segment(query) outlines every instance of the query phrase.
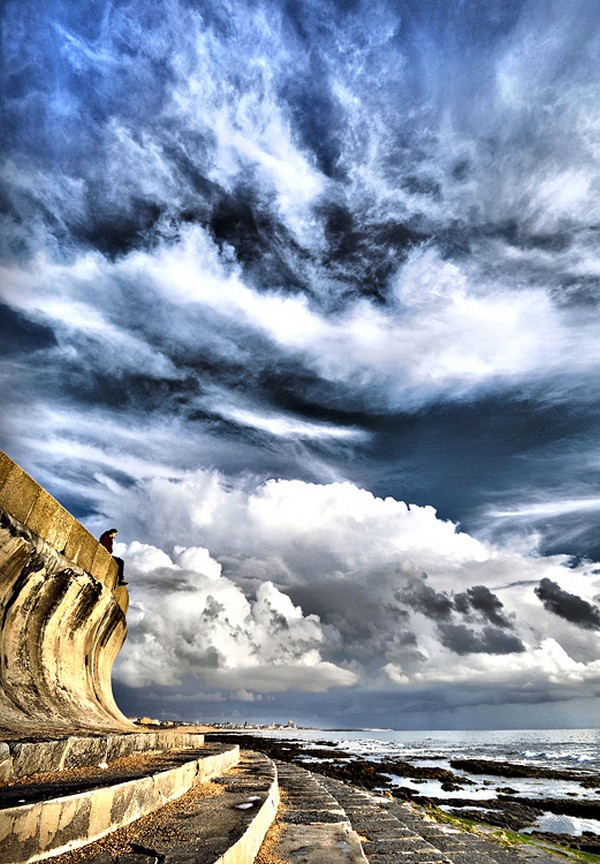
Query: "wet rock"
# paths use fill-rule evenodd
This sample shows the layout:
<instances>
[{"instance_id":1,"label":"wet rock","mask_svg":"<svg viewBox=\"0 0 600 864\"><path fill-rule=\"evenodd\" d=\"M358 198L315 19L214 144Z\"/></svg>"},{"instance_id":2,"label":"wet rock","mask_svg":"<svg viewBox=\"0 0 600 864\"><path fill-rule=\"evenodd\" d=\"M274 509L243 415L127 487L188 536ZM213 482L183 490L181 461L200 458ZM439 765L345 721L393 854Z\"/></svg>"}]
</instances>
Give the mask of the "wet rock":
<instances>
[{"instance_id":1,"label":"wet rock","mask_svg":"<svg viewBox=\"0 0 600 864\"><path fill-rule=\"evenodd\" d=\"M302 765L303 756L321 758L327 760L310 766L312 771L367 790L385 790L387 794L401 801L410 801L419 806L443 808L457 816L511 831L520 832L533 826L542 813L549 812L584 818L598 818L598 802L581 800L571 796L558 799L545 798L535 799L519 797L517 790L508 785L496 786L492 780L481 778L478 785L493 788L499 797L481 802L468 797L468 788L462 798L429 797L421 794L418 789L394 785L387 775L397 778L408 778L413 785L430 780L438 780L444 792L455 792L475 782L469 778L448 769L434 766L420 766L407 761L390 759L380 760L361 759L330 742L318 741L318 748L297 740L279 740L266 737L219 733L207 735L207 739L234 742L247 749L260 750L273 758ZM452 768L480 775L485 774L495 777L534 778L549 780L568 780L578 782L585 787L600 792L600 778L590 773L475 759L457 759L451 761ZM589 852L596 852L598 839L595 835L576 838L566 834L561 841L563 845ZM539 833L543 838L555 840L558 835Z\"/></svg>"},{"instance_id":2,"label":"wet rock","mask_svg":"<svg viewBox=\"0 0 600 864\"><path fill-rule=\"evenodd\" d=\"M447 808L452 814L461 818L465 818L484 823L507 830L518 832L531 827L542 813L541 809L531 805L517 804L513 807L499 805L497 801L485 801L486 810L472 809L473 802L458 804L453 800L451 808Z\"/></svg>"},{"instance_id":3,"label":"wet rock","mask_svg":"<svg viewBox=\"0 0 600 864\"><path fill-rule=\"evenodd\" d=\"M568 834L549 834L544 832L536 831L532 831L531 835L546 841L551 838L553 842L569 848L583 852L600 855L600 836L589 832L585 832L580 836L575 836Z\"/></svg>"},{"instance_id":4,"label":"wet rock","mask_svg":"<svg viewBox=\"0 0 600 864\"><path fill-rule=\"evenodd\" d=\"M450 764L454 768L474 774L480 774L505 777L576 781L588 788L600 787L600 777L586 773L567 770L560 770L541 766L525 765L481 759L453 759Z\"/></svg>"},{"instance_id":5,"label":"wet rock","mask_svg":"<svg viewBox=\"0 0 600 864\"><path fill-rule=\"evenodd\" d=\"M501 795L496 803L501 806L511 808L514 806L529 806L533 805L541 811L587 819L598 819L598 803L592 801L546 798L535 799L515 798L506 799Z\"/></svg>"}]
</instances>

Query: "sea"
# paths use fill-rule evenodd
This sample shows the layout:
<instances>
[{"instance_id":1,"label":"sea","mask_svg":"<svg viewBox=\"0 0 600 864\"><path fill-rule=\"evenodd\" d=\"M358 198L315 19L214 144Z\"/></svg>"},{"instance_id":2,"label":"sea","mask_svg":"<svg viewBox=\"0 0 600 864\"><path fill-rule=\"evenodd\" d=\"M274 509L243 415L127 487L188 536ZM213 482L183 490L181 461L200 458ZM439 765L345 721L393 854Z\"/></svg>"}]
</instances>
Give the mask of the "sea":
<instances>
[{"instance_id":1,"label":"sea","mask_svg":"<svg viewBox=\"0 0 600 864\"><path fill-rule=\"evenodd\" d=\"M575 779L557 780L542 778L506 778L495 775L471 774L467 771L452 769L450 763L454 759L484 759L559 770L600 777L600 729L588 729L428 731L399 731L378 729L346 730L287 729L263 731L259 734L305 741L307 755L303 758L308 765L322 760L310 756L311 747L322 747L324 742L335 743L339 749L359 758L375 761L393 759L408 761L417 766L440 766L466 777L474 783L456 791L445 791L438 780L417 781L388 774L391 784L411 789L422 796L444 799L449 810L453 798L470 799L481 812L484 819L486 801L496 798L499 788L510 786L515 796L523 796L531 800L547 798L598 802L598 819L582 818L556 813L545 813L528 829L555 834L570 834L578 837L587 831L600 836L600 789L584 786Z\"/></svg>"}]
</instances>

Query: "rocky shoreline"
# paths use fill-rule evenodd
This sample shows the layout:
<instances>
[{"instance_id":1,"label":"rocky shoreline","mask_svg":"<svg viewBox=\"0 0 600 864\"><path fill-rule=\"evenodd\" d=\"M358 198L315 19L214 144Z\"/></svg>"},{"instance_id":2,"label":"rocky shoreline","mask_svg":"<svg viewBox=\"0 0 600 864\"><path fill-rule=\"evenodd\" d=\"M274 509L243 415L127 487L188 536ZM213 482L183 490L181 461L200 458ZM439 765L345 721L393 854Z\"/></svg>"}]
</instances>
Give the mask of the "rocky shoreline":
<instances>
[{"instance_id":1,"label":"rocky shoreline","mask_svg":"<svg viewBox=\"0 0 600 864\"><path fill-rule=\"evenodd\" d=\"M373 760L345 751L334 742L323 740L310 743L296 739L284 739L254 734L228 733L210 733L206 740L234 741L243 748L259 750L272 758L295 763L319 773L367 790L382 792L427 808L444 808L445 814L518 833L530 828L542 814L550 813L587 819L598 819L600 810L600 777L583 772L569 771L488 760L460 759L451 761L451 768L418 765L406 760ZM504 780L527 778L554 781L574 781L598 795L597 800L578 800L573 797L531 799L521 796ZM600 834L585 832L580 836L529 830L529 835L574 849L600 855ZM425 796L413 789L398 785L392 778L408 778L415 784L433 780L439 781L443 790L455 792L464 789L466 796L449 798ZM468 789L475 784L465 773L498 777L498 786L492 787L497 796L482 801L468 795Z\"/></svg>"}]
</instances>

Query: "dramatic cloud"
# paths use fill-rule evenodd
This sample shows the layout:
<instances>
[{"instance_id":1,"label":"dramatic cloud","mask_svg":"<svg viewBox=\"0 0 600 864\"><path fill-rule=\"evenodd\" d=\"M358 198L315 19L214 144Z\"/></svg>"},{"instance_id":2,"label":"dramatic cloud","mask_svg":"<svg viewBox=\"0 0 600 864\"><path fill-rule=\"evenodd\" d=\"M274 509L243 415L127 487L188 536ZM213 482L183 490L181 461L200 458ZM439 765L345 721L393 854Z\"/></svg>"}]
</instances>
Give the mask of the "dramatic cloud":
<instances>
[{"instance_id":1,"label":"dramatic cloud","mask_svg":"<svg viewBox=\"0 0 600 864\"><path fill-rule=\"evenodd\" d=\"M136 584L136 600L130 612L128 650L121 655L116 668L117 677L130 686L143 687L149 684L177 685L183 676L191 676L237 691L242 687L259 692L295 689L318 691L334 686L346 686L356 683L357 675L322 660L319 651L324 638L319 619L314 615L307 616L269 581L259 585L255 602L250 602L235 584L221 575L221 567L202 547L176 548L175 562L157 548L135 542L123 550L127 557L128 575Z\"/></svg>"},{"instance_id":2,"label":"dramatic cloud","mask_svg":"<svg viewBox=\"0 0 600 864\"><path fill-rule=\"evenodd\" d=\"M490 627L484 627L480 633L470 629L466 625L441 624L439 628L442 635L442 643L452 651L461 655L473 653L502 654L508 654L526 650L519 639L504 632L500 628Z\"/></svg>"},{"instance_id":3,"label":"dramatic cloud","mask_svg":"<svg viewBox=\"0 0 600 864\"><path fill-rule=\"evenodd\" d=\"M512 626L510 622L502 611L503 605L499 598L492 593L488 588L482 585L478 585L470 588L464 593L455 595L454 601L456 609L468 615L472 611L478 613L486 620L498 627L509 628Z\"/></svg>"},{"instance_id":4,"label":"dramatic cloud","mask_svg":"<svg viewBox=\"0 0 600 864\"><path fill-rule=\"evenodd\" d=\"M581 627L589 629L600 629L600 608L575 595L564 590L552 580L545 577L535 589L535 593L540 599L546 609L563 618Z\"/></svg>"},{"instance_id":5,"label":"dramatic cloud","mask_svg":"<svg viewBox=\"0 0 600 864\"><path fill-rule=\"evenodd\" d=\"M44 4L10 0L2 8L3 85L0 226L0 386L5 405L0 445L95 531L118 523L132 577L132 635L117 669L123 688L145 682L169 710L170 681L179 680L178 703L191 709L195 692L220 705L265 703L278 692L336 691L324 713L360 711L375 687L386 707L409 694L417 717L435 709L514 697L520 703L593 696L597 657L598 531L600 344L598 321L600 185L599 13L592 2L449 3L439 0L275 3L271 0L174 0Z\"/></svg>"},{"instance_id":6,"label":"dramatic cloud","mask_svg":"<svg viewBox=\"0 0 600 864\"><path fill-rule=\"evenodd\" d=\"M296 481L260 482L249 477L234 482L215 473L195 472L176 480L148 480L110 494L111 514L125 534L144 538L120 549L128 564L134 606L130 614L130 637L116 668L117 680L131 688L185 681L189 690L276 694L285 689L313 691L347 687L398 693L398 698L416 697L424 686L453 690L455 702L466 689L478 685L480 703L495 701L499 687L509 702L525 699L524 681L534 682L538 701L572 698L578 682L600 686L597 640L567 623L557 628L553 608L541 611L533 587L551 585L566 598L572 597L559 583L575 585L590 598L600 589L599 574L586 565L567 568L565 557L544 558L483 544L438 517L433 510L377 497L348 483L320 485ZM153 536L166 552L148 545ZM95 531L107 520L96 516ZM195 545L182 547L182 535ZM524 579L512 581L516 570Z\"/></svg>"}]
</instances>

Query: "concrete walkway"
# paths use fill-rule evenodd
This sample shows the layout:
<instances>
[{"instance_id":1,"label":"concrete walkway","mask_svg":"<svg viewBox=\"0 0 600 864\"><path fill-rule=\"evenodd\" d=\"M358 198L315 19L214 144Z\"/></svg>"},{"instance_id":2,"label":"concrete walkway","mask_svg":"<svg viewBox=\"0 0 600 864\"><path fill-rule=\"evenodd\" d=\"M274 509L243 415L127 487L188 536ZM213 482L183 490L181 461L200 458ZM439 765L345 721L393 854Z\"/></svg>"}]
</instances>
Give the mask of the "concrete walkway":
<instances>
[{"instance_id":1,"label":"concrete walkway","mask_svg":"<svg viewBox=\"0 0 600 864\"><path fill-rule=\"evenodd\" d=\"M209 783L200 784L176 800L97 841L82 848L48 859L49 864L199 864L248 864L253 861L276 812L279 799L274 764L262 754L244 752L237 765Z\"/></svg>"},{"instance_id":2,"label":"concrete walkway","mask_svg":"<svg viewBox=\"0 0 600 864\"><path fill-rule=\"evenodd\" d=\"M277 771L280 790L285 797L285 805L279 818L279 838L273 850L281 860L295 864L367 864L357 832L353 828L343 807L325 788L319 778L307 771L289 763L277 762Z\"/></svg>"},{"instance_id":3,"label":"concrete walkway","mask_svg":"<svg viewBox=\"0 0 600 864\"><path fill-rule=\"evenodd\" d=\"M418 809L386 797L356 789L341 782L287 763L277 762L280 788L287 808L279 817L279 840L271 846L276 860L294 864L412 864L557 864L569 857L526 846L503 848L497 843L480 835L461 830L453 825L435 822Z\"/></svg>"},{"instance_id":4,"label":"concrete walkway","mask_svg":"<svg viewBox=\"0 0 600 864\"><path fill-rule=\"evenodd\" d=\"M546 852L530 846L503 848L496 842L486 839L479 834L464 831L450 824L435 822L419 809L392 799L355 789L333 779L322 777L321 782L347 812L353 827L362 837L362 845L369 864L535 864L557 864L565 861L568 856Z\"/></svg>"},{"instance_id":5,"label":"concrete walkway","mask_svg":"<svg viewBox=\"0 0 600 864\"><path fill-rule=\"evenodd\" d=\"M139 753L118 759L109 765L88 765L75 769L32 775L10 781L0 790L0 861L10 864L25 864L83 846L162 808L194 788L227 771L239 761L239 748L235 745L210 745L199 749L171 750L161 753Z\"/></svg>"}]
</instances>

